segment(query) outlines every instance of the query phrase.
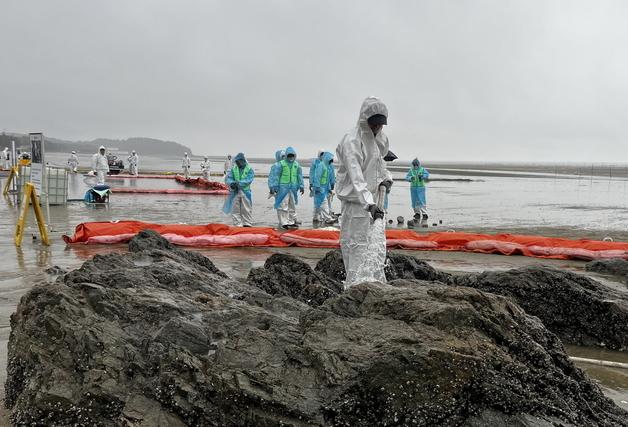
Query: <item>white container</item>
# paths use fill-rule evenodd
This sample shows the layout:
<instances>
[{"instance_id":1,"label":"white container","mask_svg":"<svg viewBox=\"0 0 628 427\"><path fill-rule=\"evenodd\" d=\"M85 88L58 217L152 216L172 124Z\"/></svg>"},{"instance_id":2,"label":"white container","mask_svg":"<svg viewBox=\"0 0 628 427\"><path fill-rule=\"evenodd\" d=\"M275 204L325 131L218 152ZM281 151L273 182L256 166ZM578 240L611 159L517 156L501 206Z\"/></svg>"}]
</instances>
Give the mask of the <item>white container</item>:
<instances>
[{"instance_id":1,"label":"white container","mask_svg":"<svg viewBox=\"0 0 628 427\"><path fill-rule=\"evenodd\" d=\"M67 203L68 193L68 176L67 169L63 168L47 166L46 169L46 182L48 193L48 201L50 205L64 205ZM23 166L19 168L19 173L17 182L18 198L18 202L21 204L24 184L30 181L30 167ZM41 201L41 195L39 195Z\"/></svg>"}]
</instances>

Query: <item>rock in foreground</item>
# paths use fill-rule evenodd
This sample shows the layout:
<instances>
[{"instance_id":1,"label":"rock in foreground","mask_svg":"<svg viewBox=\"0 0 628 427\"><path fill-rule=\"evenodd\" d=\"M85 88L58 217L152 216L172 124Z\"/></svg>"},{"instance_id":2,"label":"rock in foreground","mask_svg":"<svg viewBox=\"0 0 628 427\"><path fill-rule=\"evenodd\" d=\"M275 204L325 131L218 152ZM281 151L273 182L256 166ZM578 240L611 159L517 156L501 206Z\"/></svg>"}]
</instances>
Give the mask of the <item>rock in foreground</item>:
<instances>
[{"instance_id":1,"label":"rock in foreground","mask_svg":"<svg viewBox=\"0 0 628 427\"><path fill-rule=\"evenodd\" d=\"M601 260L591 261L585 265L586 270L595 272L603 274L607 274L619 277L624 279L625 283L628 283L628 260L622 259L603 259Z\"/></svg>"},{"instance_id":2,"label":"rock in foreground","mask_svg":"<svg viewBox=\"0 0 628 427\"><path fill-rule=\"evenodd\" d=\"M474 289L413 280L397 280L390 285L360 284L313 307L286 296L272 296L258 288L226 278L205 257L168 247L152 233L141 233L130 254L98 256L51 284L38 285L23 297L11 323L6 404L12 411L12 422L19 425L181 426L236 426L511 425L628 425L628 414L604 397L597 386L569 361L558 338L509 300Z\"/></svg>"},{"instance_id":3,"label":"rock in foreground","mask_svg":"<svg viewBox=\"0 0 628 427\"><path fill-rule=\"evenodd\" d=\"M408 255L389 253L387 258L386 275L388 280L401 279L416 279L442 282L455 286L465 286L508 297L521 306L529 314L539 317L548 329L559 336L565 343L590 346L599 346L622 351L628 350L628 294L621 293L585 276L551 268L533 266L505 271L490 271L478 274L452 275L436 270L425 262ZM341 252L337 250L328 252L317 264L316 269L336 280L344 280L345 274ZM587 263L587 269L610 274L621 275L628 262L621 260L607 260Z\"/></svg>"},{"instance_id":4,"label":"rock in foreground","mask_svg":"<svg viewBox=\"0 0 628 427\"><path fill-rule=\"evenodd\" d=\"M527 313L539 317L547 328L558 335L565 343L590 346L601 346L616 350L624 351L628 350L628 297L587 277L569 272L543 267L526 267L507 271L476 274L454 277L451 282L457 285L471 287L509 297L522 307Z\"/></svg>"},{"instance_id":5,"label":"rock in foreground","mask_svg":"<svg viewBox=\"0 0 628 427\"><path fill-rule=\"evenodd\" d=\"M293 256L282 254L274 254L266 260L264 267L252 269L247 278L247 283L257 287L274 296L288 296L313 306L318 306L331 297L337 295L343 291L342 284L320 272L313 271L307 263Z\"/></svg>"}]
</instances>

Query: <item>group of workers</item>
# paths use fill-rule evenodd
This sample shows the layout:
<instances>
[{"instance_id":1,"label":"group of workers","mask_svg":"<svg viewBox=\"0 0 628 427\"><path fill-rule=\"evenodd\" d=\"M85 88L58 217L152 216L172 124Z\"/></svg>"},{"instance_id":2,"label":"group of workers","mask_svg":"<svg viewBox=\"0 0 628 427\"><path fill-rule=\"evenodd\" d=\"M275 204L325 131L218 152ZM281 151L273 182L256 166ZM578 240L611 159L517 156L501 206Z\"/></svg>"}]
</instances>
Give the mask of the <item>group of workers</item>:
<instances>
[{"instance_id":1,"label":"group of workers","mask_svg":"<svg viewBox=\"0 0 628 427\"><path fill-rule=\"evenodd\" d=\"M375 220L384 220L387 196L394 182L384 159L389 152L389 141L383 130L383 126L388 124L388 111L386 106L379 98L369 97L362 104L356 126L342 138L334 153L321 150L310 166L309 189L314 202L313 223L333 224L339 219L332 209L334 191L341 203L341 225L340 242L347 276L346 283L350 284L363 277L365 268L372 269L373 262L366 266L364 260L375 255L379 258L375 262L377 272L369 271L369 277L385 280L384 269L385 251L374 251L368 244L377 241L386 242L385 237L373 235L384 232L384 228L374 228ZM302 223L298 218L296 210L300 195L304 195L305 189L302 168L297 159L297 154L293 146L275 152L275 163L271 166L268 176L269 198L274 198L274 208L277 212L279 226L284 230L296 228ZM231 215L236 226L251 227L253 223L251 184L256 176L243 153L238 153L232 160L229 155L224 165L224 179L230 191L222 210ZM410 183L411 200L415 219L427 219L425 184L430 174L421 164L418 159L414 159L405 179ZM96 172L99 184L104 183L104 178L109 169L104 146L92 157L92 169ZM210 179L210 161L206 155L200 166L203 178ZM186 178L190 177L191 159L185 152L182 164L183 173ZM131 173L137 175L138 158L134 150L129 158ZM71 157L68 163L75 171L78 164L77 157ZM336 158L338 166L337 172L333 164Z\"/></svg>"},{"instance_id":2,"label":"group of workers","mask_svg":"<svg viewBox=\"0 0 628 427\"><path fill-rule=\"evenodd\" d=\"M204 156L203 161L199 164L202 178L209 180L211 173L211 163L208 156ZM182 167L183 175L186 179L190 177L191 171L191 160L187 152L185 152L182 162ZM228 155L224 168L224 177L232 166L231 155Z\"/></svg>"},{"instance_id":3,"label":"group of workers","mask_svg":"<svg viewBox=\"0 0 628 427\"><path fill-rule=\"evenodd\" d=\"M314 200L313 222L331 224L338 220L331 208L331 201L335 191L341 202L341 226L340 241L347 277L345 283L349 285L365 277L373 277L384 282L385 247L386 241L385 236L374 236L384 233L385 227L374 228L374 221L384 220L387 195L391 189L393 181L384 159L389 152L389 143L382 126L387 125L388 113L387 107L379 98L369 97L362 104L357 124L340 142L334 154L321 150L310 166L309 184L310 194ZM269 197L274 197L274 207L277 211L280 228L285 229L297 228L300 224L296 210L299 195L303 195L305 190L302 170L293 147L275 152L275 163L271 166L268 177ZM249 166L244 153L238 153L234 159L235 165L225 168L225 182L229 187L230 193L223 207L224 213L232 215L235 226L252 227L252 206L251 185L255 176L253 169ZM430 174L420 163L418 159L414 159L405 179L410 183L411 200L415 219L427 219L425 184ZM374 243L385 246L378 251L368 246ZM368 259L377 256L376 262L364 263ZM333 164L335 157L338 163L337 174ZM363 271L374 267L376 271Z\"/></svg>"},{"instance_id":4,"label":"group of workers","mask_svg":"<svg viewBox=\"0 0 628 427\"><path fill-rule=\"evenodd\" d=\"M106 154L106 148L101 145L96 153L92 156L91 165L91 170L97 177L97 184L100 185L105 183L105 175L110 172L109 165L109 160ZM134 149L133 149L127 159L129 166L129 174L136 176L140 175L138 167L139 163L139 157ZM67 165L72 173L77 173L79 164L79 160L76 151L72 151L67 161Z\"/></svg>"},{"instance_id":5,"label":"group of workers","mask_svg":"<svg viewBox=\"0 0 628 427\"><path fill-rule=\"evenodd\" d=\"M269 198L275 198L273 207L277 212L279 227L283 229L290 229L297 228L303 222L299 220L296 209L300 195L304 195L305 189L302 167L297 160L297 153L293 147L288 147L284 150L278 150L275 154L275 162L270 168L268 175L268 181ZM254 170L249 166L244 153L238 153L234 159L235 165L226 170L225 182L229 187L230 193L222 210L227 214L231 214L235 225L247 227L252 226L252 200L250 187L254 177ZM331 205L335 183L335 171L333 165L333 154L321 151L310 167L309 185L310 195L314 200L313 223L319 223L332 224L338 221L332 210Z\"/></svg>"}]
</instances>

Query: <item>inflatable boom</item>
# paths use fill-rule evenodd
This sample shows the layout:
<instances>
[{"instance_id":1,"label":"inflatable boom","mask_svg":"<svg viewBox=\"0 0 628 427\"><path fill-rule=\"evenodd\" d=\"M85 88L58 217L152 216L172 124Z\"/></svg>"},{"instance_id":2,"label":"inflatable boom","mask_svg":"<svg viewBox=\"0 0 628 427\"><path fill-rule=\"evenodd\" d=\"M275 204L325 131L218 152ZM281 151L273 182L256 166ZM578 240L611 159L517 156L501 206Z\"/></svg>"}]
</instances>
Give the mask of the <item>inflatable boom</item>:
<instances>
[{"instance_id":1,"label":"inflatable boom","mask_svg":"<svg viewBox=\"0 0 628 427\"><path fill-rule=\"evenodd\" d=\"M247 246L268 247L286 247L291 246L313 248L339 248L339 231L308 229L298 230L282 233L270 227L253 227L249 228L233 227L221 224L192 225L147 223L136 221L120 221L116 222L94 222L82 223L77 226L73 236L62 236L66 244L111 244L128 242L141 230L150 229L159 233L173 244L184 246L209 247L243 247ZM452 232L440 232L425 234L419 234L411 230L386 230L387 246L392 249L455 251L477 252L490 254L517 255L544 258L590 260L609 258L617 258L628 259L628 243L585 240L575 240L537 236L502 234L493 235Z\"/></svg>"}]
</instances>

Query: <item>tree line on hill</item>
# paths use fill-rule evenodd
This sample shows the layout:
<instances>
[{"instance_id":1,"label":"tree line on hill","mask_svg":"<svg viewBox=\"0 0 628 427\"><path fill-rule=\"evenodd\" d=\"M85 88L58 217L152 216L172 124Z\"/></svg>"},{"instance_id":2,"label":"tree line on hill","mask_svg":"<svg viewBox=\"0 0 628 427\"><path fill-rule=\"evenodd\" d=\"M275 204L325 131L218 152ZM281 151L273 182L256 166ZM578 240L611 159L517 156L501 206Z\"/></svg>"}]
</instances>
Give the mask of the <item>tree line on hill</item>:
<instances>
[{"instance_id":1,"label":"tree line on hill","mask_svg":"<svg viewBox=\"0 0 628 427\"><path fill-rule=\"evenodd\" d=\"M129 152L134 149L139 153L149 153L152 155L181 156L183 152L187 152L192 156L192 152L189 147L173 141L166 141L152 138L142 137L135 137L124 139L114 139L100 138L89 141L71 141L45 136L45 150L51 152L67 152L76 151L79 153L96 153L98 149L101 145L113 150L117 149L121 151ZM11 142L15 141L17 149L23 152L30 152L30 144L29 135L25 134L3 132L0 135L0 151L5 147L11 148Z\"/></svg>"}]
</instances>

